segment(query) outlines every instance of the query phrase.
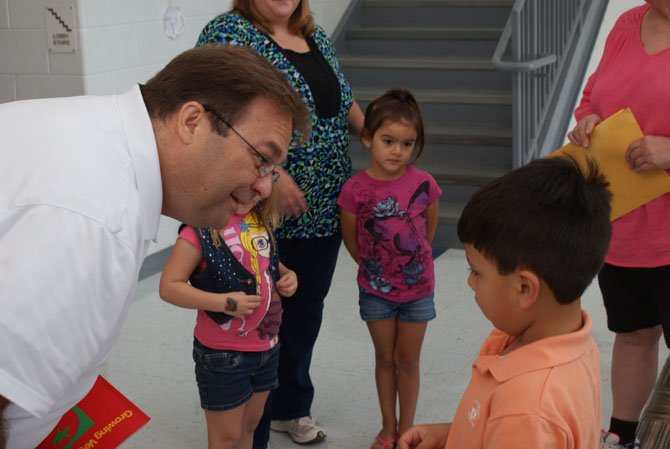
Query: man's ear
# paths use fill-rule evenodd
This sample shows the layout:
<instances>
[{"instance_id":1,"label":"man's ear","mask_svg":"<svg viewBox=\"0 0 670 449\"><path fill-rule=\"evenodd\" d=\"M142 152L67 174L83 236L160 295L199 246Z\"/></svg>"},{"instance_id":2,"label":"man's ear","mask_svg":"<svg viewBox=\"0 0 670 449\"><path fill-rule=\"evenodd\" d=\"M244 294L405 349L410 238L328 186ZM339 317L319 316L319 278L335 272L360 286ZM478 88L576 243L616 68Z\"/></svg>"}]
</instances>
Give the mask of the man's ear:
<instances>
[{"instance_id":1,"label":"man's ear","mask_svg":"<svg viewBox=\"0 0 670 449\"><path fill-rule=\"evenodd\" d=\"M175 117L177 129L177 133L182 143L190 144L199 133L211 131L211 125L208 120L207 113L201 104L195 101L190 101L183 104L179 109Z\"/></svg>"},{"instance_id":2,"label":"man's ear","mask_svg":"<svg viewBox=\"0 0 670 449\"><path fill-rule=\"evenodd\" d=\"M541 282L537 274L529 270L520 270L517 274L517 283L518 304L521 309L526 310L530 308L535 304L540 293Z\"/></svg>"},{"instance_id":3,"label":"man's ear","mask_svg":"<svg viewBox=\"0 0 670 449\"><path fill-rule=\"evenodd\" d=\"M361 132L361 141L366 148L370 149L372 141L372 137L368 131L367 129L363 128Z\"/></svg>"}]
</instances>

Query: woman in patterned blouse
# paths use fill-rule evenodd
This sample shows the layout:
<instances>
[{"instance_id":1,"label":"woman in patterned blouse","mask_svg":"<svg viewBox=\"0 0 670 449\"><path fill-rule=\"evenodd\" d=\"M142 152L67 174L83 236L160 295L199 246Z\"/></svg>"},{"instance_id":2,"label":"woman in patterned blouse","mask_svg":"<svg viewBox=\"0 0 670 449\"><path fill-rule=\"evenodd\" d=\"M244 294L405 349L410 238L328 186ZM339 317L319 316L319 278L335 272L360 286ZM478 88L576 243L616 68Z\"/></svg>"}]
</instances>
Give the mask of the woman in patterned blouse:
<instances>
[{"instance_id":1,"label":"woman in patterned blouse","mask_svg":"<svg viewBox=\"0 0 670 449\"><path fill-rule=\"evenodd\" d=\"M348 154L349 131L358 136L363 124L363 115L340 68L333 45L322 28L314 24L307 0L235 0L231 11L215 18L204 27L197 44L214 42L251 47L281 71L308 106L312 119L312 133L303 143L291 147L278 181L282 208L285 220L277 232L279 253L282 262L297 272L300 287L292 298L283 301L283 321L279 334L280 341L279 388L272 393L254 439L254 449L267 448L270 424L274 431L288 432L296 443L318 442L326 436L324 428L310 416L314 390L309 374L312 353L322 320L323 303L330 286L341 241L336 200L343 184L351 175L351 162Z\"/></svg>"}]
</instances>

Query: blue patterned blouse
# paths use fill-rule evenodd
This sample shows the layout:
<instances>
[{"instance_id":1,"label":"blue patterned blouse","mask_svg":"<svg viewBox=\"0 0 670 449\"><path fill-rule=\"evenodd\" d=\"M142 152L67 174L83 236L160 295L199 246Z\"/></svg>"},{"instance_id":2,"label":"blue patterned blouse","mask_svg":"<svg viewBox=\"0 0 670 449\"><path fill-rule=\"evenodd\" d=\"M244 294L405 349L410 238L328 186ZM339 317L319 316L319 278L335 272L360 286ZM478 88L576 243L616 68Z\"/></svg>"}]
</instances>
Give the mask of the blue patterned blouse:
<instances>
[{"instance_id":1,"label":"blue patterned blouse","mask_svg":"<svg viewBox=\"0 0 670 449\"><path fill-rule=\"evenodd\" d=\"M309 208L308 212L296 218L286 218L276 233L278 238L306 238L331 236L339 231L337 199L342 186L351 175L352 168L349 156L348 114L353 102L352 90L344 77L331 42L323 29L319 26L311 37L331 67L339 82L341 94L339 111L334 117L318 118L313 96L305 80L268 36L259 30L249 21L238 14L226 13L215 18L205 26L196 45L214 42L250 47L282 72L293 87L302 97L310 112L312 120L312 136L303 146L289 148L288 157L283 166L290 174L304 193Z\"/></svg>"}]
</instances>

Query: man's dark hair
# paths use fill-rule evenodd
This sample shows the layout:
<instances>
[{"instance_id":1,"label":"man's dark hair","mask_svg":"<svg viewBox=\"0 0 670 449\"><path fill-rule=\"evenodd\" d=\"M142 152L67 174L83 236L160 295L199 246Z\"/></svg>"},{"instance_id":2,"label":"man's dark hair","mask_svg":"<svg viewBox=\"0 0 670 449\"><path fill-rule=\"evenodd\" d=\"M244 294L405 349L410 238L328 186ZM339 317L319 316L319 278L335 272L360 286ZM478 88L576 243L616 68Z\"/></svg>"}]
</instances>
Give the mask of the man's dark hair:
<instances>
[{"instance_id":1,"label":"man's dark hair","mask_svg":"<svg viewBox=\"0 0 670 449\"><path fill-rule=\"evenodd\" d=\"M560 304L567 304L578 300L602 266L611 236L610 211L611 194L606 180L593 160L587 158L583 173L576 160L571 157L555 157L536 160L493 181L476 192L466 205L458 223L458 234L460 241L470 245L496 264L500 275L510 274L519 268L532 270L546 282Z\"/></svg>"},{"instance_id":2,"label":"man's dark hair","mask_svg":"<svg viewBox=\"0 0 670 449\"><path fill-rule=\"evenodd\" d=\"M309 136L311 120L304 102L288 83L283 75L269 63L248 48L213 43L203 45L184 52L177 56L141 88L142 95L149 114L152 119L164 120L176 113L183 104L189 101L195 101L214 108L225 117L229 124L233 125L245 114L248 104L259 97L269 100L292 119L292 125L297 137ZM224 136L227 131L217 118L210 117L212 128Z\"/></svg>"}]
</instances>

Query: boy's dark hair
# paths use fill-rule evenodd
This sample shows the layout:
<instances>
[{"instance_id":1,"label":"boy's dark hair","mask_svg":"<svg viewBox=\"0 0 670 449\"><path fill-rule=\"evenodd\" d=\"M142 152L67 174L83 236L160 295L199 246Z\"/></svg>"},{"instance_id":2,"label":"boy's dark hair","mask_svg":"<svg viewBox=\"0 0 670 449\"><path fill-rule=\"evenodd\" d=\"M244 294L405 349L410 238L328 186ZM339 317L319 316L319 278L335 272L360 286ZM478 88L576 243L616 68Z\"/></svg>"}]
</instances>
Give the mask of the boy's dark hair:
<instances>
[{"instance_id":1,"label":"boy's dark hair","mask_svg":"<svg viewBox=\"0 0 670 449\"><path fill-rule=\"evenodd\" d=\"M532 270L545 281L560 304L568 304L579 298L602 266L611 236L610 205L611 194L608 189L608 183L593 160L588 158L583 173L576 159L561 156L533 161L489 183L474 194L465 207L458 223L458 235L461 242L469 244L490 260L494 261L501 275L509 274L519 268Z\"/></svg>"},{"instance_id":2,"label":"boy's dark hair","mask_svg":"<svg viewBox=\"0 0 670 449\"><path fill-rule=\"evenodd\" d=\"M415 156L412 162L416 161L422 153L425 139L423 121L420 109L414 97L409 90L398 88L394 88L387 91L383 94L372 101L366 108L364 126L364 132L368 133L371 139L379 128L387 121L396 122L407 121L415 127L417 134L416 140L414 148Z\"/></svg>"}]
</instances>

